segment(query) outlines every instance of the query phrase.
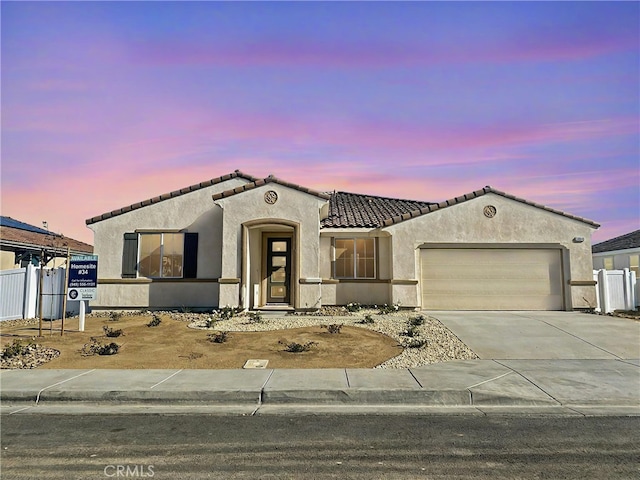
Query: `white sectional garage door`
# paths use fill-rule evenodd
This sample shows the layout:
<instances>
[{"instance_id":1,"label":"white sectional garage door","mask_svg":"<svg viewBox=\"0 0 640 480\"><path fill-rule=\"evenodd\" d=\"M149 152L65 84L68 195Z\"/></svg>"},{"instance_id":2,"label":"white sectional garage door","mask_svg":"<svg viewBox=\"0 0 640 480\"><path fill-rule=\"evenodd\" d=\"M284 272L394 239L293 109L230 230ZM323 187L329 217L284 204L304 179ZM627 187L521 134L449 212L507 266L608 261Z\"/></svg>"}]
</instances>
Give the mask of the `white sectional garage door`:
<instances>
[{"instance_id":1,"label":"white sectional garage door","mask_svg":"<svg viewBox=\"0 0 640 480\"><path fill-rule=\"evenodd\" d=\"M562 310L564 306L563 297L562 266L561 253L560 249L512 249L468 248L434 249L426 248L421 251L421 272L422 308L429 310Z\"/></svg>"}]
</instances>

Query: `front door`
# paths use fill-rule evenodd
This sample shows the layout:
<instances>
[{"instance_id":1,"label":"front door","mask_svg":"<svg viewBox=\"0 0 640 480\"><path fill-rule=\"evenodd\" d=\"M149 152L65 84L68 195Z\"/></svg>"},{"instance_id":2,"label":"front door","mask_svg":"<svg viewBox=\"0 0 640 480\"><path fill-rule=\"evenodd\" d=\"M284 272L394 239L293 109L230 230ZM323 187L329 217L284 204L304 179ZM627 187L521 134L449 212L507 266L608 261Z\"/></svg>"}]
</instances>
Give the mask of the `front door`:
<instances>
[{"instance_id":1,"label":"front door","mask_svg":"<svg viewBox=\"0 0 640 480\"><path fill-rule=\"evenodd\" d=\"M290 304L291 288L290 282L291 278L291 238L267 238L267 304Z\"/></svg>"}]
</instances>

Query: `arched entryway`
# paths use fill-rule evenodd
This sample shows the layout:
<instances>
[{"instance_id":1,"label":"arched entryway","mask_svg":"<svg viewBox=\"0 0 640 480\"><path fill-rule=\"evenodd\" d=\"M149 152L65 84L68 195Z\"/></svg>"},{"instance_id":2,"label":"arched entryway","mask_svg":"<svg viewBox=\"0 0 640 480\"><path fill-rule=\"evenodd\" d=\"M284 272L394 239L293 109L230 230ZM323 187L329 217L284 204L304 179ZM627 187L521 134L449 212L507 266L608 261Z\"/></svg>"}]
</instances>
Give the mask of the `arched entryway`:
<instances>
[{"instance_id":1,"label":"arched entryway","mask_svg":"<svg viewBox=\"0 0 640 480\"><path fill-rule=\"evenodd\" d=\"M298 254L298 224L280 219L260 220L243 223L241 298L243 307L247 309L284 310L296 309L298 292L297 286L299 277L298 268L299 263Z\"/></svg>"}]
</instances>

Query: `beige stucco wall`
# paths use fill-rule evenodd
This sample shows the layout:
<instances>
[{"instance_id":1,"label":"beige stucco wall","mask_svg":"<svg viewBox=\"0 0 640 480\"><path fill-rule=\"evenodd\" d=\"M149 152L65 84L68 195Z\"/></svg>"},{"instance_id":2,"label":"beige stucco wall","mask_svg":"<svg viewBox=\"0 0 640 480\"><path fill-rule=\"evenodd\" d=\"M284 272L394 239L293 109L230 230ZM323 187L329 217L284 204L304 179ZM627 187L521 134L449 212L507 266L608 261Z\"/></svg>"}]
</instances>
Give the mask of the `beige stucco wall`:
<instances>
[{"instance_id":1,"label":"beige stucco wall","mask_svg":"<svg viewBox=\"0 0 640 480\"><path fill-rule=\"evenodd\" d=\"M181 230L189 232L198 232L198 279L216 279L220 277L222 266L222 210L212 201L212 195L245 184L247 180L240 178L233 178L226 181L134 210L88 226L94 233L94 254L98 256L98 274L99 280L96 300L90 302L92 307L129 307L134 308L172 305L190 307L218 306L218 285L210 283L199 284L186 280L154 282L147 284L137 284L124 279L119 283L102 284L101 279L121 279L121 275L124 234L138 230Z\"/></svg>"},{"instance_id":2,"label":"beige stucco wall","mask_svg":"<svg viewBox=\"0 0 640 480\"><path fill-rule=\"evenodd\" d=\"M564 286L566 291L565 304L567 309L588 308L595 303L595 288L591 286L570 286L569 281L592 281L591 235L595 228L579 221L491 193L402 222L384 229L392 235L393 249L393 280L419 280L419 247L424 244L432 246L480 246L490 244L497 246L558 246L563 249ZM420 285L393 285L392 286L392 302L399 302L404 306L420 306ZM494 218L488 218L482 213L485 205L494 205L498 211ZM574 237L584 237L584 243L574 243Z\"/></svg>"},{"instance_id":3,"label":"beige stucco wall","mask_svg":"<svg viewBox=\"0 0 640 480\"><path fill-rule=\"evenodd\" d=\"M15 253L11 251L0 251L0 269L3 270L12 269L16 268L15 257Z\"/></svg>"},{"instance_id":4,"label":"beige stucco wall","mask_svg":"<svg viewBox=\"0 0 640 480\"><path fill-rule=\"evenodd\" d=\"M260 226L263 232L270 231L268 224L289 226L294 230L294 271L292 277L295 298L292 300L296 308L318 308L321 296L319 278L319 233L320 211L326 200L274 182L216 201L223 211L223 225L222 232L225 251L223 256L221 277L227 281L241 279L239 283L221 283L220 288L220 305L241 306L248 307L249 298L252 294L251 278L246 278L246 272L242 271L243 261L242 256L243 226ZM270 204L264 201L265 192L274 190L279 198L275 204ZM253 253L259 242L255 236L248 244ZM318 279L317 283L299 283L304 279L314 281ZM249 261L256 256L249 255ZM254 264L249 269L255 269Z\"/></svg>"}]
</instances>

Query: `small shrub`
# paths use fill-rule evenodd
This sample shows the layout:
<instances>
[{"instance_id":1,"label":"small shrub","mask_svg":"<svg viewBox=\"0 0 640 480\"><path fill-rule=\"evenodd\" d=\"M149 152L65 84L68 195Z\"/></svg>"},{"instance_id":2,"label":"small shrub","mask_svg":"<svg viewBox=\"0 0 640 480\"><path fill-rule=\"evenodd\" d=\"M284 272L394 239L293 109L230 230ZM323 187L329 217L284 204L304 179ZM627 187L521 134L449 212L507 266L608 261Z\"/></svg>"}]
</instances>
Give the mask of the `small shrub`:
<instances>
[{"instance_id":1,"label":"small shrub","mask_svg":"<svg viewBox=\"0 0 640 480\"><path fill-rule=\"evenodd\" d=\"M261 323L263 322L262 315L259 313L261 312L250 312L249 315L248 319L249 323Z\"/></svg>"},{"instance_id":2,"label":"small shrub","mask_svg":"<svg viewBox=\"0 0 640 480\"><path fill-rule=\"evenodd\" d=\"M228 320L232 318L238 313L242 310L238 307L234 307L226 306L219 310L218 314L222 320Z\"/></svg>"},{"instance_id":3,"label":"small shrub","mask_svg":"<svg viewBox=\"0 0 640 480\"><path fill-rule=\"evenodd\" d=\"M364 318L357 322L355 323L362 324L371 324L376 323L370 314L366 314L364 317Z\"/></svg>"},{"instance_id":4,"label":"small shrub","mask_svg":"<svg viewBox=\"0 0 640 480\"><path fill-rule=\"evenodd\" d=\"M118 353L119 349L119 345L115 343L108 343L110 344L101 345L101 346L98 351L99 356L100 355L113 355Z\"/></svg>"},{"instance_id":5,"label":"small shrub","mask_svg":"<svg viewBox=\"0 0 640 480\"><path fill-rule=\"evenodd\" d=\"M154 327L158 326L161 322L161 318L157 314L153 314L152 319L147 325L149 327Z\"/></svg>"},{"instance_id":6,"label":"small shrub","mask_svg":"<svg viewBox=\"0 0 640 480\"><path fill-rule=\"evenodd\" d=\"M28 346L23 346L19 339L14 339L12 344L6 345L2 351L2 358L11 358L17 356L22 355L31 343L31 341Z\"/></svg>"},{"instance_id":7,"label":"small shrub","mask_svg":"<svg viewBox=\"0 0 640 480\"><path fill-rule=\"evenodd\" d=\"M401 333L403 336L412 337L416 337L420 335L416 326L410 325L406 330Z\"/></svg>"},{"instance_id":8,"label":"small shrub","mask_svg":"<svg viewBox=\"0 0 640 480\"><path fill-rule=\"evenodd\" d=\"M122 319L123 313L122 312L118 312L112 311L114 312L110 312L110 321L118 321Z\"/></svg>"},{"instance_id":9,"label":"small shrub","mask_svg":"<svg viewBox=\"0 0 640 480\"><path fill-rule=\"evenodd\" d=\"M180 307L180 312L183 313L192 313L192 309L189 307L183 305L183 306Z\"/></svg>"},{"instance_id":10,"label":"small shrub","mask_svg":"<svg viewBox=\"0 0 640 480\"><path fill-rule=\"evenodd\" d=\"M313 347L317 345L317 342L309 342L302 344L295 342L288 343L281 341L278 343L285 345L285 351L292 353L299 353L309 351Z\"/></svg>"},{"instance_id":11,"label":"small shrub","mask_svg":"<svg viewBox=\"0 0 640 480\"><path fill-rule=\"evenodd\" d=\"M113 355L118 353L120 345L113 343L103 344L98 341L95 337L91 337L91 342L84 345L81 350L82 355L87 356L96 355Z\"/></svg>"},{"instance_id":12,"label":"small shrub","mask_svg":"<svg viewBox=\"0 0 640 480\"><path fill-rule=\"evenodd\" d=\"M208 335L210 341L214 343L224 343L230 338L228 332L224 331L219 331L221 332L216 332Z\"/></svg>"},{"instance_id":13,"label":"small shrub","mask_svg":"<svg viewBox=\"0 0 640 480\"><path fill-rule=\"evenodd\" d=\"M360 311L362 309L362 305L360 303L356 302L350 302L352 303L348 303L345 307L347 311L352 313Z\"/></svg>"},{"instance_id":14,"label":"small shrub","mask_svg":"<svg viewBox=\"0 0 640 480\"><path fill-rule=\"evenodd\" d=\"M426 340L413 338L409 341L404 343L403 346L407 348L420 348L426 345L427 341Z\"/></svg>"},{"instance_id":15,"label":"small shrub","mask_svg":"<svg viewBox=\"0 0 640 480\"><path fill-rule=\"evenodd\" d=\"M331 334L337 334L341 333L341 329L343 325L344 324L331 324L329 325L323 325L328 331Z\"/></svg>"},{"instance_id":16,"label":"small shrub","mask_svg":"<svg viewBox=\"0 0 640 480\"><path fill-rule=\"evenodd\" d=\"M399 311L399 304L393 304L391 305L385 304L379 307L379 312L377 312L381 315L387 314L394 313Z\"/></svg>"},{"instance_id":17,"label":"small shrub","mask_svg":"<svg viewBox=\"0 0 640 480\"><path fill-rule=\"evenodd\" d=\"M409 320L409 325L412 326L420 326L424 324L425 323L425 319L423 315L419 315L415 317L414 317Z\"/></svg>"},{"instance_id":18,"label":"small shrub","mask_svg":"<svg viewBox=\"0 0 640 480\"><path fill-rule=\"evenodd\" d=\"M205 324L206 328L211 328L213 324L217 321L214 317L209 317L205 319Z\"/></svg>"},{"instance_id":19,"label":"small shrub","mask_svg":"<svg viewBox=\"0 0 640 480\"><path fill-rule=\"evenodd\" d=\"M123 335L123 331L124 330L120 329L115 330L105 325L104 324L103 329L104 333L106 337L115 338L119 337L119 336Z\"/></svg>"}]
</instances>

